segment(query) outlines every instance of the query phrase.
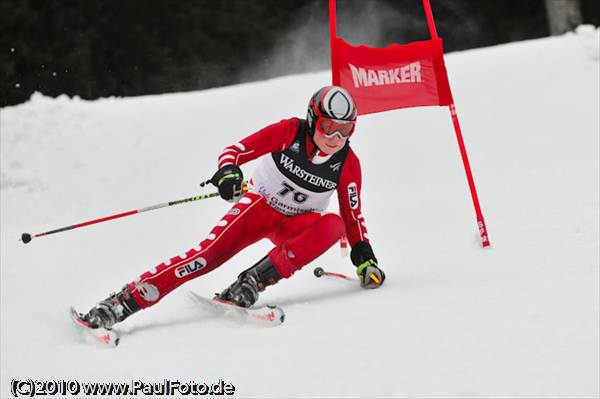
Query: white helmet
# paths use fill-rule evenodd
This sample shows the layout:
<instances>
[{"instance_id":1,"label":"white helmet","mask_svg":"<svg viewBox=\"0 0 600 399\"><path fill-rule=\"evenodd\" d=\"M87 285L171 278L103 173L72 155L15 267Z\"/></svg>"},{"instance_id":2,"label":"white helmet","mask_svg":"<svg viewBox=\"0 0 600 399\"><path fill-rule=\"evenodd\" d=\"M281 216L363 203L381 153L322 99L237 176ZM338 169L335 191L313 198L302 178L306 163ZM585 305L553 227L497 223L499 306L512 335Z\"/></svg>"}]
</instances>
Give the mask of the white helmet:
<instances>
[{"instance_id":1,"label":"white helmet","mask_svg":"<svg viewBox=\"0 0 600 399\"><path fill-rule=\"evenodd\" d=\"M314 133L318 117L321 118L356 122L357 113L356 106L352 97L349 92L342 88L337 86L325 86L317 91L310 99L307 112L307 120L310 130L311 137Z\"/></svg>"}]
</instances>

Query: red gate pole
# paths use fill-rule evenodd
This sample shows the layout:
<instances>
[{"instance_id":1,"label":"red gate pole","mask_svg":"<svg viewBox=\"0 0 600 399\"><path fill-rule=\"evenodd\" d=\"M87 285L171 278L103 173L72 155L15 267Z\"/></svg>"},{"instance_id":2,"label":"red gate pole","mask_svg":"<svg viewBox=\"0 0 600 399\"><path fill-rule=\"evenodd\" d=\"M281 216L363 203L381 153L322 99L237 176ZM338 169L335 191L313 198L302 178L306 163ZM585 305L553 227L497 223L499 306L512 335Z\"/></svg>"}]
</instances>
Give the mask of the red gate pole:
<instances>
[{"instance_id":1,"label":"red gate pole","mask_svg":"<svg viewBox=\"0 0 600 399\"><path fill-rule=\"evenodd\" d=\"M335 41L337 37L336 28L336 0L329 0L329 16L330 38L331 63L332 67L332 85L339 85L339 74L336 73L338 70L336 63L334 45ZM343 257L348 255L348 241L345 232L340 239L340 246L342 258Z\"/></svg>"},{"instance_id":2,"label":"red gate pole","mask_svg":"<svg viewBox=\"0 0 600 399\"><path fill-rule=\"evenodd\" d=\"M463 163L474 206L479 231L482 241L482 245L484 248L490 246L487 230L481 209L476 189L469 162L468 157L461 130L455 105L452 99L452 102L449 106L451 116L459 147L461 156ZM438 37L429 0L422 0L430 33L432 39L437 39Z\"/></svg>"},{"instance_id":3,"label":"red gate pole","mask_svg":"<svg viewBox=\"0 0 600 399\"><path fill-rule=\"evenodd\" d=\"M337 37L336 28L337 23L336 20L336 0L329 0L329 16L330 38L330 45L332 73L332 85L339 85L339 74L335 73L338 71L335 57L334 44Z\"/></svg>"}]
</instances>

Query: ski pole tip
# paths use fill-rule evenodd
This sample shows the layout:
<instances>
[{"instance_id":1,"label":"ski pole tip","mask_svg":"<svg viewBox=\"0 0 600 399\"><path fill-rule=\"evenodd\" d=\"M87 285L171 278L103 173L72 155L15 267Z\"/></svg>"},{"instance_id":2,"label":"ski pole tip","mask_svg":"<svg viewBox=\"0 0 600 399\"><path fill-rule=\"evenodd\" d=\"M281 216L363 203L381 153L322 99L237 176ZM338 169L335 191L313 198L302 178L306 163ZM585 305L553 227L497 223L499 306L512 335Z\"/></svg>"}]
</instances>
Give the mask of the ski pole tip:
<instances>
[{"instance_id":1,"label":"ski pole tip","mask_svg":"<svg viewBox=\"0 0 600 399\"><path fill-rule=\"evenodd\" d=\"M323 268L322 267L318 267L314 269L314 274L316 277L320 277L324 275L325 273Z\"/></svg>"},{"instance_id":2,"label":"ski pole tip","mask_svg":"<svg viewBox=\"0 0 600 399\"><path fill-rule=\"evenodd\" d=\"M21 241L26 244L30 242L32 240L32 236L28 233L23 233L21 236Z\"/></svg>"}]
</instances>

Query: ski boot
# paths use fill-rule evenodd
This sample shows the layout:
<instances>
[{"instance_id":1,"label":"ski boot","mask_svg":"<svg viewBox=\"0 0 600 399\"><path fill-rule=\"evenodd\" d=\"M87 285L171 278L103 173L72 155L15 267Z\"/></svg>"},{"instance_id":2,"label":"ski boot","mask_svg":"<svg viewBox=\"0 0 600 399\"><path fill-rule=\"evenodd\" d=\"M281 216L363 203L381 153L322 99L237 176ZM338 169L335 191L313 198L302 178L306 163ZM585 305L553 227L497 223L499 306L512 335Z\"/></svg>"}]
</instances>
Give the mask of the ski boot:
<instances>
[{"instance_id":1,"label":"ski boot","mask_svg":"<svg viewBox=\"0 0 600 399\"><path fill-rule=\"evenodd\" d=\"M101 327L110 330L116 323L124 320L132 314L140 310L141 308L131 294L129 289L126 285L120 292L111 294L110 296L96 305L86 314L82 315L82 319L88 323L92 329Z\"/></svg>"},{"instance_id":2,"label":"ski boot","mask_svg":"<svg viewBox=\"0 0 600 399\"><path fill-rule=\"evenodd\" d=\"M264 291L266 286L272 285L281 279L281 277L267 255L262 259L250 268L244 271L238 276L237 280L216 297L226 301L232 302L238 306L245 308L252 306L258 300L259 292Z\"/></svg>"}]
</instances>

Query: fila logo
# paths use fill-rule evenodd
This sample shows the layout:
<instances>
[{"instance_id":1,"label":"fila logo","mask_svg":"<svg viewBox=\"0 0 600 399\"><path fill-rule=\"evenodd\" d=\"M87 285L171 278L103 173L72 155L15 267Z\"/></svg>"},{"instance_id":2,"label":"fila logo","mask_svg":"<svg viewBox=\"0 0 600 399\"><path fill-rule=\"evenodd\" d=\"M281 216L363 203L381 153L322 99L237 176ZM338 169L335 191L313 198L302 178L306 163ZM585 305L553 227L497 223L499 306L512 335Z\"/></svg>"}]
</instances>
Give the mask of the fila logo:
<instances>
[{"instance_id":1,"label":"fila logo","mask_svg":"<svg viewBox=\"0 0 600 399\"><path fill-rule=\"evenodd\" d=\"M330 165L330 167L335 173L335 171L339 171L341 164L341 162L340 162Z\"/></svg>"},{"instance_id":2,"label":"fila logo","mask_svg":"<svg viewBox=\"0 0 600 399\"><path fill-rule=\"evenodd\" d=\"M348 191L348 195L350 207L352 209L357 209L358 207L358 193L357 186L355 182L351 182L347 187Z\"/></svg>"},{"instance_id":3,"label":"fila logo","mask_svg":"<svg viewBox=\"0 0 600 399\"><path fill-rule=\"evenodd\" d=\"M179 267L175 269L175 274L178 278L182 278L188 275L196 272L204 268L207 264L206 260L201 257L191 262L186 264Z\"/></svg>"},{"instance_id":4,"label":"fila logo","mask_svg":"<svg viewBox=\"0 0 600 399\"><path fill-rule=\"evenodd\" d=\"M355 88L386 85L390 85L404 83L421 82L421 63L417 61L409 64L392 69L367 69L348 64L352 73Z\"/></svg>"}]
</instances>

